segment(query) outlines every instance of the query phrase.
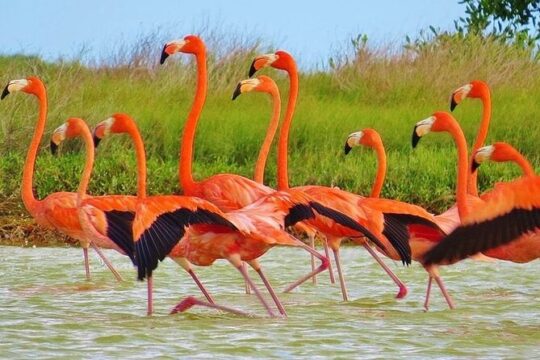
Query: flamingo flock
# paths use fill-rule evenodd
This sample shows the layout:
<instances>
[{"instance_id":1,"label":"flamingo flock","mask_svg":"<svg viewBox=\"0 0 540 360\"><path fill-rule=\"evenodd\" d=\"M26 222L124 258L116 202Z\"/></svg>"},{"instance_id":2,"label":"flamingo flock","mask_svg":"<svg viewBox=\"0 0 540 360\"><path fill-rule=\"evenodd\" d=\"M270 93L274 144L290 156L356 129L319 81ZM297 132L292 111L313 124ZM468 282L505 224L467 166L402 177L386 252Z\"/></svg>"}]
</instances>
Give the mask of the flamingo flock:
<instances>
[{"instance_id":1,"label":"flamingo flock","mask_svg":"<svg viewBox=\"0 0 540 360\"><path fill-rule=\"evenodd\" d=\"M440 275L438 268L468 258L488 258L523 263L540 258L540 180L531 164L513 146L501 142L485 146L491 114L490 90L485 82L476 80L457 89L451 95L451 111L466 98L480 98L483 104L482 122L470 154L458 121L449 113L439 111L415 124L412 137L413 148L430 132L446 132L454 139L457 149L456 205L437 216L416 205L380 197L385 179L387 164L383 142L377 130L366 129L352 133L346 138L345 155L358 146L372 147L377 157L377 172L371 193L366 196L318 184L290 187L288 177L288 139L299 91L299 76L295 60L287 51L280 51L255 57L249 70L249 78L237 83L232 99L249 92L268 93L272 102L269 126L255 167L253 179L234 174L217 174L202 180L194 179L192 171L194 141L198 122L205 103L208 82L205 44L199 36L190 35L168 43L162 49L160 64L179 52L195 58L197 73L195 95L182 133L179 166L179 181L184 194L148 196L146 192L146 158L143 140L134 119L125 113L114 113L91 129L81 118L70 118L52 133L50 150L54 153L64 140L79 137L85 142L85 164L77 192L56 192L41 200L35 198L32 188L35 162L47 119L47 95L44 83L37 77L9 81L1 96L22 92L35 96L39 105L37 122L24 165L21 195L25 207L39 225L57 230L77 240L83 249L86 278L90 279L88 248L94 249L119 282L123 279L100 249L113 249L128 257L137 271L137 280L147 281L147 315L153 314L153 273L167 256L181 266L196 284L204 297L188 296L172 308L171 313L183 312L197 305L240 315L252 314L228 305L218 304L195 272L197 266L210 266L217 260L226 260L241 273L248 294L253 291L269 317L287 317L287 312L258 260L274 246L298 247L304 250L312 257L312 269L284 289L286 293L328 269L332 284L335 274L328 254L333 253L343 300L349 299L340 253L341 240L350 239L369 253L398 287L397 299L405 297L409 291L406 286L381 259L380 254L408 265L414 260L426 270L428 278L424 307L428 311L432 284L434 280L451 310L455 304ZM94 148L110 134L127 134L133 142L137 161L137 194L132 196L120 195L92 196L87 194L94 162ZM268 76L252 77L265 66L285 71L289 80L289 95L278 138L277 189L264 185L264 169L281 116L281 97L276 83ZM492 190L479 195L477 185L478 166L488 160L500 162L515 162L524 174L514 181L495 184ZM249 274L247 264L261 278L265 291L258 288ZM316 236L322 239L324 255L315 248ZM306 235L309 245L297 238L298 234Z\"/></svg>"}]
</instances>

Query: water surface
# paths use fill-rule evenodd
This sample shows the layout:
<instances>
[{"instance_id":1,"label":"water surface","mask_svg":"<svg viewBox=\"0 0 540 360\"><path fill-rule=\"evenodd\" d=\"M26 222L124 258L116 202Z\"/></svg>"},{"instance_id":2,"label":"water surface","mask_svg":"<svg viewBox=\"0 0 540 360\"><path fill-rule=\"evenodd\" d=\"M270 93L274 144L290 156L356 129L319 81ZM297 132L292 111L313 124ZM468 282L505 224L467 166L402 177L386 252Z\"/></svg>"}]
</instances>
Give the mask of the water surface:
<instances>
[{"instance_id":1,"label":"water surface","mask_svg":"<svg viewBox=\"0 0 540 360\"><path fill-rule=\"evenodd\" d=\"M318 285L307 284L291 294L282 294L281 298L288 312L288 319L268 319L253 295L245 295L239 273L224 261L217 262L213 267L195 269L218 302L252 312L261 317L245 318L196 307L186 313L169 316L168 311L186 295L201 296L188 275L170 260L164 260L155 273L155 316L145 317L146 285L135 280L135 273L127 258L110 251L106 253L126 280L118 284L95 255L91 256L92 282L85 281L81 250L73 248L33 248L0 247L0 353L2 358L151 358L176 358L183 356L206 358L210 356L256 358L311 357L384 358L402 356L409 358L521 358L538 356L540 346L540 261L524 264L465 261L455 266L442 268L441 272L458 308L450 312L437 289L433 291L431 309L427 314L422 307L427 277L417 262L409 268L387 261L409 288L409 295L404 300L395 300L397 289L364 250L354 247L343 248L342 254L351 302L343 303L338 285L330 285L327 274L320 276ZM309 256L301 250L277 248L270 251L261 261L275 289L281 289L309 269Z\"/></svg>"}]
</instances>

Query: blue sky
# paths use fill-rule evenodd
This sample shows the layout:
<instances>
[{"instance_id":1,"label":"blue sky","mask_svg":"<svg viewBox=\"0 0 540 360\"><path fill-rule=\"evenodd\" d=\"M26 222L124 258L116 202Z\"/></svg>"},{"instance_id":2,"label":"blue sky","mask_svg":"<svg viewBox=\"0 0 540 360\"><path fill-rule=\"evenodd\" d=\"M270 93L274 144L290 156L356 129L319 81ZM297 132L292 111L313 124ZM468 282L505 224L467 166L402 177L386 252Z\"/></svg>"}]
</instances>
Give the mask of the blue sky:
<instances>
[{"instance_id":1,"label":"blue sky","mask_svg":"<svg viewBox=\"0 0 540 360\"><path fill-rule=\"evenodd\" d=\"M464 14L464 6L458 4L458 0L360 1L326 1L260 0L218 1L202 0L184 1L162 0L117 0L68 1L64 0L9 0L2 5L2 19L0 23L0 53L7 54L18 53L39 54L49 59L74 56L84 46L90 56L97 57L103 56L116 44L132 41L140 35L160 29L177 37L197 31L203 23L218 24L221 29L255 35L295 54L301 65L307 66L319 63L330 56L332 50L340 47L355 34L366 33L373 42L403 41L405 34L414 35L421 29L431 25L445 29L453 28L453 20Z\"/></svg>"}]
</instances>

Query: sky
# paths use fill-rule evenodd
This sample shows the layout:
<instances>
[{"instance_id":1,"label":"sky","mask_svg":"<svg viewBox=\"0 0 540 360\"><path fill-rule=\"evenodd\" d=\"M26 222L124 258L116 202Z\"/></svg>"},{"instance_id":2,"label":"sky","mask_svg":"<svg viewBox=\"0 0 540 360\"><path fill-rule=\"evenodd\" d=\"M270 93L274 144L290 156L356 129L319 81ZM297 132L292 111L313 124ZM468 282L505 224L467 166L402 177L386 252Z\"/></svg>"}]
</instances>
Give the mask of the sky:
<instances>
[{"instance_id":1,"label":"sky","mask_svg":"<svg viewBox=\"0 0 540 360\"><path fill-rule=\"evenodd\" d=\"M406 34L413 35L430 25L443 29L453 29L453 21L464 14L464 6L459 4L457 0L378 0L373 1L357 0L294 1L290 0L236 0L222 1L200 0L185 1L161 0L103 0L81 1L55 0L6 0L2 6L2 19L0 23L0 54L24 53L29 54L38 54L50 60L76 56L84 48L87 56L98 58L105 56L116 44L129 43L144 34L159 30L178 38L190 33L196 33L203 24L216 25L226 36L227 32L244 34L262 38L264 42L289 51L299 60L300 66L312 66L325 60L351 38L360 33L367 34L371 43L402 42Z\"/></svg>"}]
</instances>

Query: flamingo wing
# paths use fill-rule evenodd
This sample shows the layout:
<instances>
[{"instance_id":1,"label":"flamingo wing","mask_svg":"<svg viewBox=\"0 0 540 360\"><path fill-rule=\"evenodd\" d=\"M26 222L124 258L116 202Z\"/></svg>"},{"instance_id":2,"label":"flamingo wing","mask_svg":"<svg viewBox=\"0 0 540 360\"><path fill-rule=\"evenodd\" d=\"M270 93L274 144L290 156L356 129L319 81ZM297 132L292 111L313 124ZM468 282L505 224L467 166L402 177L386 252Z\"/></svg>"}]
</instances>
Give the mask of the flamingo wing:
<instances>
[{"instance_id":1,"label":"flamingo wing","mask_svg":"<svg viewBox=\"0 0 540 360\"><path fill-rule=\"evenodd\" d=\"M161 208L159 213L152 213L153 208L159 205L159 201L155 201L153 206L147 203L145 208L150 209L150 214L146 213L137 212L134 222L134 227L139 231L134 231L136 235L135 244L135 253L136 263L138 270L138 279L142 280L146 277L151 275L153 271L157 268L158 260L161 261L168 255L185 234L185 228L191 225L198 224L214 225L220 227L224 227L236 231L237 227L231 222L225 218L217 208L213 209L206 206L196 206L198 204L188 203L188 197L177 197L180 199L175 207L166 209ZM169 196L168 202L171 203Z\"/></svg>"}]
</instances>

